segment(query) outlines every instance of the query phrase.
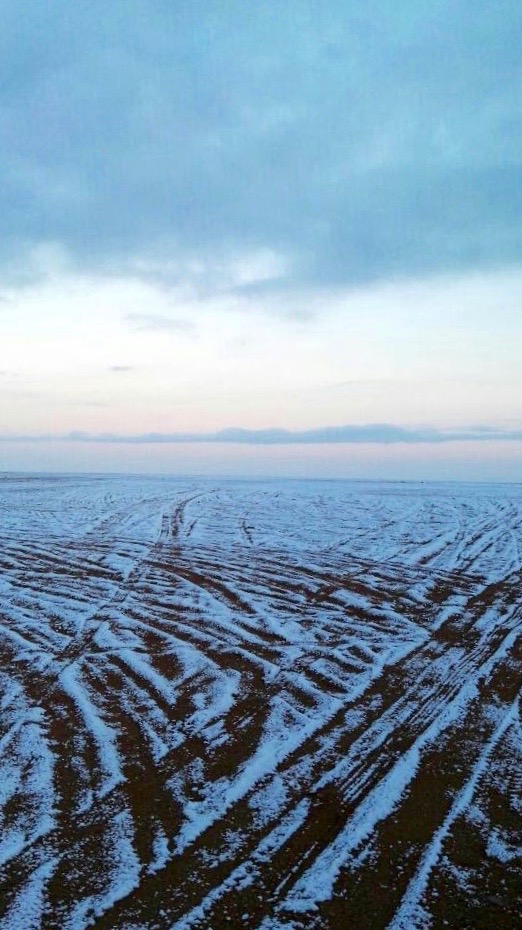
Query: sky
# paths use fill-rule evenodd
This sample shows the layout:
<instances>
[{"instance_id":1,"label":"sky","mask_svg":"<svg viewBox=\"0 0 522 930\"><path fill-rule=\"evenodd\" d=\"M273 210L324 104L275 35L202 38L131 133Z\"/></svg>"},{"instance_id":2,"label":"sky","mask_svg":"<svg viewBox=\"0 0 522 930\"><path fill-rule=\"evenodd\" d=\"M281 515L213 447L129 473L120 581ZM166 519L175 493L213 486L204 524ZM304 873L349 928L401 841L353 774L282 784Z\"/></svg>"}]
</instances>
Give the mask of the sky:
<instances>
[{"instance_id":1,"label":"sky","mask_svg":"<svg viewBox=\"0 0 522 930\"><path fill-rule=\"evenodd\" d=\"M113 471L522 481L522 17L519 0L465 0L329 1L281 0L247 3L242 0L46 0L46 4L0 0L0 470Z\"/></svg>"}]
</instances>

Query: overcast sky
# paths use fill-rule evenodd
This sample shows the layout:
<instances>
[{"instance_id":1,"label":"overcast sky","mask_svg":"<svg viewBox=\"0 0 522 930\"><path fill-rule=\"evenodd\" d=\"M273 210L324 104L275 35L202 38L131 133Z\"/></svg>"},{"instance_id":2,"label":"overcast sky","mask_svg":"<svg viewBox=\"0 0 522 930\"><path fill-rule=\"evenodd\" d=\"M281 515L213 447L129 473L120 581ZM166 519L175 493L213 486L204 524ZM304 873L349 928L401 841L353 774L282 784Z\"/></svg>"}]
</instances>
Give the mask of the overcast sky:
<instances>
[{"instance_id":1,"label":"overcast sky","mask_svg":"<svg viewBox=\"0 0 522 930\"><path fill-rule=\"evenodd\" d=\"M522 16L519 0L400 2L193 0L48 0L44 3L0 0L0 469L93 469L403 477L496 478L522 480Z\"/></svg>"}]
</instances>

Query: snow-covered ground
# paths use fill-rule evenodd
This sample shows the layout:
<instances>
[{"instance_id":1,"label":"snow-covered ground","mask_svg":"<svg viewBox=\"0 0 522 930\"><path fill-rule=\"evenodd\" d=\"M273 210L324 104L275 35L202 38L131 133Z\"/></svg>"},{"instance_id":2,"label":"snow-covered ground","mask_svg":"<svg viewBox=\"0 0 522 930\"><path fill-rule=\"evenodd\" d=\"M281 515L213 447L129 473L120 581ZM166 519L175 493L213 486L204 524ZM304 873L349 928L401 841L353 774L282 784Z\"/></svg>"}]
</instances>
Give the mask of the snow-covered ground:
<instances>
[{"instance_id":1,"label":"snow-covered ground","mask_svg":"<svg viewBox=\"0 0 522 930\"><path fill-rule=\"evenodd\" d=\"M0 930L125 930L355 928L415 930L427 927L515 927L522 910L520 875L522 820L522 743L520 721L522 598L522 486L365 482L246 481L88 476L73 477L0 475Z\"/></svg>"}]
</instances>

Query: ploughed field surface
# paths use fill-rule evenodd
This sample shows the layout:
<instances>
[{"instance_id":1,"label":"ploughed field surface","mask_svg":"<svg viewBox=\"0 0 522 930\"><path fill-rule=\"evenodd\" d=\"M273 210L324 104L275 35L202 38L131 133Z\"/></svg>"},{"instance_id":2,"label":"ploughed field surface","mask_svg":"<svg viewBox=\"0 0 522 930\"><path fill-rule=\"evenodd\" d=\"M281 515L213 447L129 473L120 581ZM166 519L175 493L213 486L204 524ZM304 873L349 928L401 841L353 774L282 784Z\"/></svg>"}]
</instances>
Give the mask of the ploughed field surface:
<instances>
[{"instance_id":1,"label":"ploughed field surface","mask_svg":"<svg viewBox=\"0 0 522 930\"><path fill-rule=\"evenodd\" d=\"M522 486L351 482L189 480L93 476L43 477L0 475L0 930L222 930L321 930L522 927L522 746L520 708L522 665Z\"/></svg>"}]
</instances>

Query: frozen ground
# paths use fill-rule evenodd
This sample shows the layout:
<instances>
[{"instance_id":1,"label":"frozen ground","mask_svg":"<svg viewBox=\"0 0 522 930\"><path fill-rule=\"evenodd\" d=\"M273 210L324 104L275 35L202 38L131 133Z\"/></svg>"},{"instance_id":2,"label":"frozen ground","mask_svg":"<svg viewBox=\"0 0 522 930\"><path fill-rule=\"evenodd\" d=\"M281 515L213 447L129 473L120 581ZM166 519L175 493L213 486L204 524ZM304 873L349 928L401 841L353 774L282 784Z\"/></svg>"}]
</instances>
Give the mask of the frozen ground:
<instances>
[{"instance_id":1,"label":"frozen ground","mask_svg":"<svg viewBox=\"0 0 522 930\"><path fill-rule=\"evenodd\" d=\"M220 930L225 927L252 930L478 928L516 928L521 918L522 752L520 713L522 602L522 486L350 482L249 482L101 477L32 477L0 475L0 930Z\"/></svg>"}]
</instances>

